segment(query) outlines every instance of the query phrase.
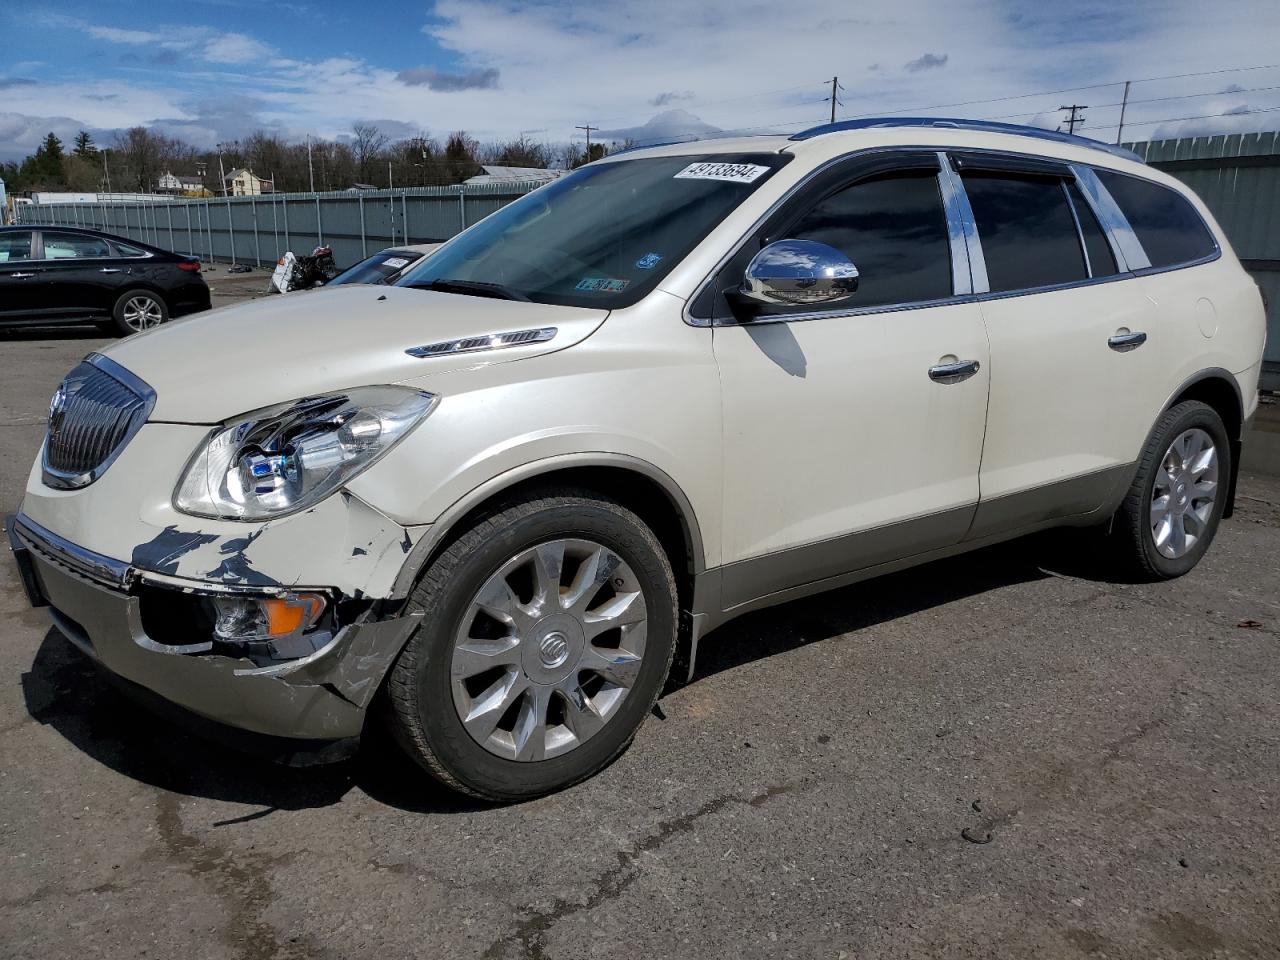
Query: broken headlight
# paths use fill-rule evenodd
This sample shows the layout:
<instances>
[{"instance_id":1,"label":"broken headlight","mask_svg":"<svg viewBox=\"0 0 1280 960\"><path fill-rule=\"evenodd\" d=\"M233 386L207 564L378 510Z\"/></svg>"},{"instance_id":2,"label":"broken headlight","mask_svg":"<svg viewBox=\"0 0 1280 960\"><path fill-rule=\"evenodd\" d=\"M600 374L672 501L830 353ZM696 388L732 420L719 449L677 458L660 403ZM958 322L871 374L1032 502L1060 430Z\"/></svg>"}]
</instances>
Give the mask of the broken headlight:
<instances>
[{"instance_id":1,"label":"broken headlight","mask_svg":"<svg viewBox=\"0 0 1280 960\"><path fill-rule=\"evenodd\" d=\"M173 500L175 508L190 515L222 519L259 520L295 513L328 497L384 455L430 413L438 399L435 395L399 386L369 386L270 407L249 414L214 431L194 454L177 486Z\"/></svg>"}]
</instances>

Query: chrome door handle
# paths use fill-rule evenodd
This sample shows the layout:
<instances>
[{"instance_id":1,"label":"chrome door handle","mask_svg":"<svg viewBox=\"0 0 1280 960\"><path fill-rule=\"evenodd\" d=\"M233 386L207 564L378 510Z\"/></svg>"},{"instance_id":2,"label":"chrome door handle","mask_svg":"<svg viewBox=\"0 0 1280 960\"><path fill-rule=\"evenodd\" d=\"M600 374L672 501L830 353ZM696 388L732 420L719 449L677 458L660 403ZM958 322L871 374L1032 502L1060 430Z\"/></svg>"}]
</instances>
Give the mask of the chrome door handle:
<instances>
[{"instance_id":1,"label":"chrome door handle","mask_svg":"<svg viewBox=\"0 0 1280 960\"><path fill-rule=\"evenodd\" d=\"M975 360L939 364L929 368L928 375L933 381L945 384L954 384L965 380L976 374L980 368L980 362Z\"/></svg>"},{"instance_id":2,"label":"chrome door handle","mask_svg":"<svg viewBox=\"0 0 1280 960\"><path fill-rule=\"evenodd\" d=\"M1148 335L1144 332L1130 332L1122 329L1108 339L1107 343L1110 348L1119 352L1127 352L1137 348L1146 342Z\"/></svg>"},{"instance_id":3,"label":"chrome door handle","mask_svg":"<svg viewBox=\"0 0 1280 960\"><path fill-rule=\"evenodd\" d=\"M30 278L37 275L33 272L17 272L10 274L11 278L20 279Z\"/></svg>"},{"instance_id":4,"label":"chrome door handle","mask_svg":"<svg viewBox=\"0 0 1280 960\"><path fill-rule=\"evenodd\" d=\"M118 268L114 268L104 267L100 268L98 272L105 274L112 274L119 273L122 271Z\"/></svg>"}]
</instances>

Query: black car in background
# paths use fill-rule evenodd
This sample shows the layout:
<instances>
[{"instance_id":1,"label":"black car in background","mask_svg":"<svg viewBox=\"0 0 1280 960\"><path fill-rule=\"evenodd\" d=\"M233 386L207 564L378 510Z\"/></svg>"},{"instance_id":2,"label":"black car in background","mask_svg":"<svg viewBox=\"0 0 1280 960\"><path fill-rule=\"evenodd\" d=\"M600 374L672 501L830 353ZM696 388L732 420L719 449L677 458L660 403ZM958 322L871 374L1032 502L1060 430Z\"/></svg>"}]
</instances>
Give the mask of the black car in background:
<instances>
[{"instance_id":1,"label":"black car in background","mask_svg":"<svg viewBox=\"0 0 1280 960\"><path fill-rule=\"evenodd\" d=\"M103 328L123 336L152 327L175 316L210 309L210 293L197 258L170 252L136 241L88 229L34 226L0 227L0 327L15 324L36 325L91 320Z\"/></svg>"}]
</instances>

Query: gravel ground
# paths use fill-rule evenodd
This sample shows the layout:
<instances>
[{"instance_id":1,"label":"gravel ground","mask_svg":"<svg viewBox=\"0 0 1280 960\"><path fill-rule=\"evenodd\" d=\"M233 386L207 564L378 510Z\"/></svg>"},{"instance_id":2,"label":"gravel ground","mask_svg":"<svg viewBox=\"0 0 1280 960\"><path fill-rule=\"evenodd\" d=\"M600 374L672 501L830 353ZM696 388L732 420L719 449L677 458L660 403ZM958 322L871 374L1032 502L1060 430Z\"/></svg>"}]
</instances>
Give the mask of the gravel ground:
<instances>
[{"instance_id":1,"label":"gravel ground","mask_svg":"<svg viewBox=\"0 0 1280 960\"><path fill-rule=\"evenodd\" d=\"M466 803L438 789L376 738L353 763L308 772L272 767L181 734L116 694L21 597L12 563L0 559L0 956L25 957L347 958L361 955L512 958L655 957L1277 957L1280 944L1280 480L1245 476L1237 516L1225 524L1206 562L1180 582L1132 587L1093 578L1088 543L1047 536L988 550L747 617L708 636L695 682L665 697L628 752L597 778L559 795L508 808ZM64 371L101 341L91 329L0 334L0 513L14 511L42 433L47 399ZM265 271L239 278L211 277L219 300L260 291Z\"/></svg>"}]
</instances>

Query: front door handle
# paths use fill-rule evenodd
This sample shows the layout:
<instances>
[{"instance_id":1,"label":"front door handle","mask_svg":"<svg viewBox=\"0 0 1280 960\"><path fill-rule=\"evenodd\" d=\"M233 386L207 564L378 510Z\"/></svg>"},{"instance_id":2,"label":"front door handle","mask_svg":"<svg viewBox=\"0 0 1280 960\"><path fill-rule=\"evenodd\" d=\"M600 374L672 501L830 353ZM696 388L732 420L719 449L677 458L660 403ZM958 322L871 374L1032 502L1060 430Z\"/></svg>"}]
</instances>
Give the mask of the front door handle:
<instances>
[{"instance_id":1,"label":"front door handle","mask_svg":"<svg viewBox=\"0 0 1280 960\"><path fill-rule=\"evenodd\" d=\"M930 379L938 383L949 384L959 383L975 375L980 370L980 363L976 360L943 363L930 367L928 372Z\"/></svg>"},{"instance_id":2,"label":"front door handle","mask_svg":"<svg viewBox=\"0 0 1280 960\"><path fill-rule=\"evenodd\" d=\"M21 279L30 278L36 276L35 272L16 272L8 275L15 279Z\"/></svg>"},{"instance_id":3,"label":"front door handle","mask_svg":"<svg viewBox=\"0 0 1280 960\"><path fill-rule=\"evenodd\" d=\"M1121 328L1116 334L1107 339L1108 345L1111 349L1121 352L1127 352L1136 349L1146 342L1148 335L1144 332L1131 332L1126 328Z\"/></svg>"},{"instance_id":4,"label":"front door handle","mask_svg":"<svg viewBox=\"0 0 1280 960\"><path fill-rule=\"evenodd\" d=\"M98 272L105 274L114 274L119 273L122 271L118 268L102 267L104 268L100 268Z\"/></svg>"}]
</instances>

